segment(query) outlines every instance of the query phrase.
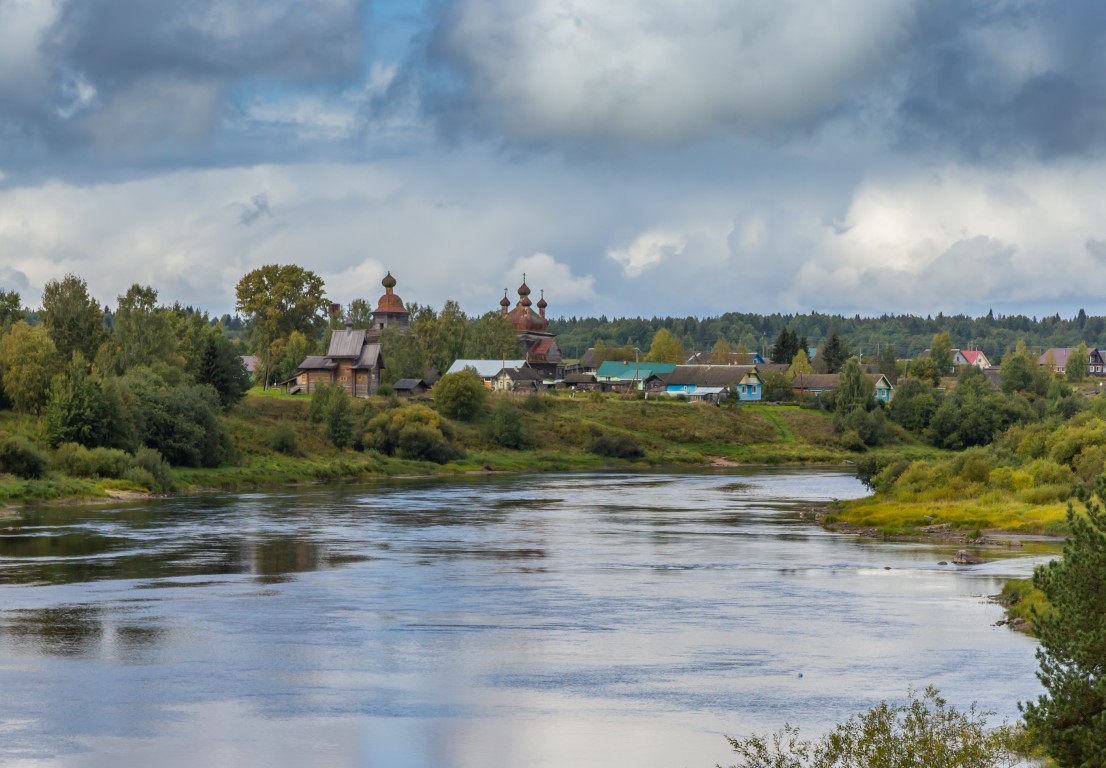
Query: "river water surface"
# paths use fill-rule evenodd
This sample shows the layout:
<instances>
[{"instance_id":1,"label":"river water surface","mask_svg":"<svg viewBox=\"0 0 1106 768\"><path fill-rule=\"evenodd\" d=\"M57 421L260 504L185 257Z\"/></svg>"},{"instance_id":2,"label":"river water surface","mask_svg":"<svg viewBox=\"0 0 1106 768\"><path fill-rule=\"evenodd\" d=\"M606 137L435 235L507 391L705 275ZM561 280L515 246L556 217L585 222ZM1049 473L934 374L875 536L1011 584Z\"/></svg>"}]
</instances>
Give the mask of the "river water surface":
<instances>
[{"instance_id":1,"label":"river water surface","mask_svg":"<svg viewBox=\"0 0 1106 768\"><path fill-rule=\"evenodd\" d=\"M1002 611L986 600L1008 575L1025 575L1049 553L1021 550L973 567L941 566L951 548L869 541L824 532L811 521L813 504L864 494L851 475L807 469L724 474L577 474L334 487L229 496L181 498L106 509L45 509L0 521L0 764L20 766L363 766L433 768L545 766L711 766L730 757L723 735L772 730L789 721L813 735L875 702L933 683L958 707L975 701L1002 717L1016 718L1016 702L1038 695L1033 640L993 625Z\"/></svg>"}]
</instances>

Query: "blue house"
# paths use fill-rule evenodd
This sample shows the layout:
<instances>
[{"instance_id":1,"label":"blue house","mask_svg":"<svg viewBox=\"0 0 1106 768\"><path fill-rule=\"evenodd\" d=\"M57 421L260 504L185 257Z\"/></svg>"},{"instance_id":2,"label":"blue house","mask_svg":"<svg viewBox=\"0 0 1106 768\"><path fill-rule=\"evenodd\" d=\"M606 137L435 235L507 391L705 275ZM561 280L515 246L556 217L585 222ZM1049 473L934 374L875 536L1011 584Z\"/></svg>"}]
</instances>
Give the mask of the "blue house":
<instances>
[{"instance_id":1,"label":"blue house","mask_svg":"<svg viewBox=\"0 0 1106 768\"><path fill-rule=\"evenodd\" d=\"M688 366L676 366L672 372L659 374L647 381L646 389L652 393L665 393L669 395L685 394L694 399L699 399L698 392L706 390L734 390L741 401L761 401L763 383L754 365L690 365Z\"/></svg>"}]
</instances>

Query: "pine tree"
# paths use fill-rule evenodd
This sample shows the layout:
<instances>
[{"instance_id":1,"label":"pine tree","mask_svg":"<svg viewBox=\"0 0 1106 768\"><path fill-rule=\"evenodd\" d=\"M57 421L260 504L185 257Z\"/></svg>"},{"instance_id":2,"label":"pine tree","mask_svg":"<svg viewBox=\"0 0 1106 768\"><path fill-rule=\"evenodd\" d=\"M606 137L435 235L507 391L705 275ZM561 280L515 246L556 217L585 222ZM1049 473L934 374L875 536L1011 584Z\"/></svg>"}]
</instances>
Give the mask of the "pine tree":
<instances>
[{"instance_id":1,"label":"pine tree","mask_svg":"<svg viewBox=\"0 0 1106 768\"><path fill-rule=\"evenodd\" d=\"M826 373L835 373L839 372L848 356L847 349L836 332L833 332L817 357L821 359Z\"/></svg>"},{"instance_id":2,"label":"pine tree","mask_svg":"<svg viewBox=\"0 0 1106 768\"><path fill-rule=\"evenodd\" d=\"M780 363L789 363L793 359L799 348L799 340L796 333L785 326L781 331L772 349L771 358L773 362Z\"/></svg>"},{"instance_id":3,"label":"pine tree","mask_svg":"<svg viewBox=\"0 0 1106 768\"><path fill-rule=\"evenodd\" d=\"M1078 494L1079 500L1086 505L1086 516L1076 514L1070 503L1067 514L1072 534L1065 543L1062 557L1039 568L1034 575L1034 583L1047 597L1051 609L1036 616L1040 645L1036 655L1041 666L1038 675L1047 692L1035 702L1024 704L1025 719L1049 754L1061 768L1087 768L1106 765L1106 677L1102 674L1106 656L1106 515L1101 500L1106 497L1106 477L1100 475L1094 486L1094 496L1084 488Z\"/></svg>"}]
</instances>

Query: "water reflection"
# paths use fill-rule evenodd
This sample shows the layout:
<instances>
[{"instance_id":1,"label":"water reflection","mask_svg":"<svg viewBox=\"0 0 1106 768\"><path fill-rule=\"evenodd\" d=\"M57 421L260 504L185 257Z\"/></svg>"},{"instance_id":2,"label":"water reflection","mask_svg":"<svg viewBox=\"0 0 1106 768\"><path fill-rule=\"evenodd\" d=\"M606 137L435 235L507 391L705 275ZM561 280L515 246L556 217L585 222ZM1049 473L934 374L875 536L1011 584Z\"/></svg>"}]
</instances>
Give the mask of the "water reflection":
<instances>
[{"instance_id":1,"label":"water reflection","mask_svg":"<svg viewBox=\"0 0 1106 768\"><path fill-rule=\"evenodd\" d=\"M165 638L164 628L139 616L128 616L128 611L110 610L100 605L62 605L35 609L18 609L4 613L0 630L6 641L5 645L16 654L44 655L67 657L100 657L107 655L126 661L137 659L140 651L145 651Z\"/></svg>"},{"instance_id":2,"label":"water reflection","mask_svg":"<svg viewBox=\"0 0 1106 768\"><path fill-rule=\"evenodd\" d=\"M0 714L0 764L32 758L43 766L146 765L155 754L162 765L234 764L427 766L710 765L728 758L720 733L769 729L789 720L816 729L913 685L937 684L956 703L973 700L1007 715L1036 692L1032 641L991 625L1001 613L980 596L998 591L1003 575L1027 573L1048 552L1018 553L967 570L937 566L954 548L866 541L826 533L811 524L808 509L820 501L864 492L854 479L835 472L756 471L733 475L644 476L595 474L404 483L173 500L96 510L39 510L5 522L0 551L0 680L11 704Z\"/></svg>"},{"instance_id":3,"label":"water reflection","mask_svg":"<svg viewBox=\"0 0 1106 768\"><path fill-rule=\"evenodd\" d=\"M249 570L259 575L263 581L275 582L282 580L292 574L314 571L320 567L320 548L312 542L290 537L275 537L246 546L246 557L242 559L248 563Z\"/></svg>"}]
</instances>

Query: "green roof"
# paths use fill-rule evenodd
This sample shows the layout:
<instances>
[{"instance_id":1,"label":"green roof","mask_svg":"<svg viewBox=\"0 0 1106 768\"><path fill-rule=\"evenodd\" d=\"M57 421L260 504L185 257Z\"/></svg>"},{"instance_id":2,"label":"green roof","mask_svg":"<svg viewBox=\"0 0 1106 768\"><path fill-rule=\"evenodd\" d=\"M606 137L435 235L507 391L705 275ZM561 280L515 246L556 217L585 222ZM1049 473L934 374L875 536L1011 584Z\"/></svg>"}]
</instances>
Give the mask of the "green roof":
<instances>
[{"instance_id":1,"label":"green roof","mask_svg":"<svg viewBox=\"0 0 1106 768\"><path fill-rule=\"evenodd\" d=\"M595 375L597 379L626 380L643 380L654 374L664 374L671 373L676 368L676 364L669 363L606 361L600 365Z\"/></svg>"}]
</instances>

